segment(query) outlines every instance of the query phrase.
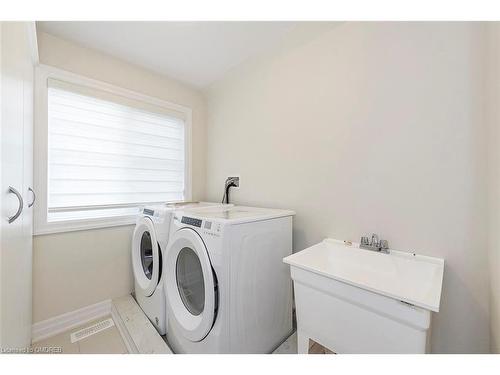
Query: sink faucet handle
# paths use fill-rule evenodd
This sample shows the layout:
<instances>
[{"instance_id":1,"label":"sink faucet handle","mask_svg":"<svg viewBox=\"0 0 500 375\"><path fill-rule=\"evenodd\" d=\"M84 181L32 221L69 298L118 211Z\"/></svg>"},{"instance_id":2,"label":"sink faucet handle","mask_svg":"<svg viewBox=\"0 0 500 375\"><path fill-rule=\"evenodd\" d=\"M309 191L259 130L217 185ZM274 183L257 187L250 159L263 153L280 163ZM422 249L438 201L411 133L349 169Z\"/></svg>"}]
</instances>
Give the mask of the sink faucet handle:
<instances>
[{"instance_id":1,"label":"sink faucet handle","mask_svg":"<svg viewBox=\"0 0 500 375\"><path fill-rule=\"evenodd\" d=\"M369 245L369 238L366 236L362 236L360 242L361 245Z\"/></svg>"},{"instance_id":2,"label":"sink faucet handle","mask_svg":"<svg viewBox=\"0 0 500 375\"><path fill-rule=\"evenodd\" d=\"M389 248L388 241L386 240L380 240L380 246L381 250L388 250Z\"/></svg>"}]
</instances>

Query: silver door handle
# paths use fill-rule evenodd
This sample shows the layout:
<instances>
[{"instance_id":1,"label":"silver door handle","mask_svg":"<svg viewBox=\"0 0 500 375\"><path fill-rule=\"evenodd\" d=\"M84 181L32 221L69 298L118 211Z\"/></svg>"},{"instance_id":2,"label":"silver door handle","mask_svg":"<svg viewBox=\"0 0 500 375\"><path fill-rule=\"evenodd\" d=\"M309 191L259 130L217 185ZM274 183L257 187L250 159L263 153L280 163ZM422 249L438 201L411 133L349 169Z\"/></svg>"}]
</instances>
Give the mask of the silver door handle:
<instances>
[{"instance_id":1,"label":"silver door handle","mask_svg":"<svg viewBox=\"0 0 500 375\"><path fill-rule=\"evenodd\" d=\"M23 200L21 195L16 189L11 186L9 186L9 193L11 193L15 194L18 199L19 203L18 209L15 215L8 218L8 220L9 224L15 221L20 215L23 209Z\"/></svg>"},{"instance_id":2,"label":"silver door handle","mask_svg":"<svg viewBox=\"0 0 500 375\"><path fill-rule=\"evenodd\" d=\"M34 204L36 199L36 195L34 191L30 186L28 189L28 191L30 191L33 195L33 199L31 203L28 203L28 208L31 208Z\"/></svg>"}]
</instances>

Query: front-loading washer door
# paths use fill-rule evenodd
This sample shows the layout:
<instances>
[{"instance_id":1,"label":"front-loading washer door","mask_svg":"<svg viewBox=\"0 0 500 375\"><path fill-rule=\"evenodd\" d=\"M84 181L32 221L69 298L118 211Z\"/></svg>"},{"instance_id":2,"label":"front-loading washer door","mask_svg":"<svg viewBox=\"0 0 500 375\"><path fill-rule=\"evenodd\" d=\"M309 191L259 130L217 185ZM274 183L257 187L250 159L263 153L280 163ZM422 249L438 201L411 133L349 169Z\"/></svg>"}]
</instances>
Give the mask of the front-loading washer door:
<instances>
[{"instance_id":1,"label":"front-loading washer door","mask_svg":"<svg viewBox=\"0 0 500 375\"><path fill-rule=\"evenodd\" d=\"M132 264L136 283L146 296L152 295L158 283L159 279L160 262L159 247L154 227L152 220L146 217L143 217L138 220L134 231L132 243Z\"/></svg>"},{"instance_id":2,"label":"front-loading washer door","mask_svg":"<svg viewBox=\"0 0 500 375\"><path fill-rule=\"evenodd\" d=\"M178 324L185 338L195 342L202 340L210 331L214 323L217 300L216 285L212 267L206 247L200 236L193 230L189 228L182 228L173 235L166 253L165 272L165 285L167 301L171 315Z\"/></svg>"}]
</instances>

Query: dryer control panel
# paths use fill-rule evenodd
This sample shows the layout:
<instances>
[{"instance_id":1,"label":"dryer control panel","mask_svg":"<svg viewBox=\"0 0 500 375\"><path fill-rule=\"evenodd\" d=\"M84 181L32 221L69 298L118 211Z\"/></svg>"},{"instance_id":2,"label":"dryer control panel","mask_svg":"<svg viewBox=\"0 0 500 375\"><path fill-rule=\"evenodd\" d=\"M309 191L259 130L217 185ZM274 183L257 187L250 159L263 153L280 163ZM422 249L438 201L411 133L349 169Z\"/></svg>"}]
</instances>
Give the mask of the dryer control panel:
<instances>
[{"instance_id":1,"label":"dryer control panel","mask_svg":"<svg viewBox=\"0 0 500 375\"><path fill-rule=\"evenodd\" d=\"M150 218L153 222L157 224L164 223L167 225L166 230L170 227L170 223L172 212L169 208L157 207L150 206L148 207L143 207L140 212L142 216Z\"/></svg>"}]
</instances>

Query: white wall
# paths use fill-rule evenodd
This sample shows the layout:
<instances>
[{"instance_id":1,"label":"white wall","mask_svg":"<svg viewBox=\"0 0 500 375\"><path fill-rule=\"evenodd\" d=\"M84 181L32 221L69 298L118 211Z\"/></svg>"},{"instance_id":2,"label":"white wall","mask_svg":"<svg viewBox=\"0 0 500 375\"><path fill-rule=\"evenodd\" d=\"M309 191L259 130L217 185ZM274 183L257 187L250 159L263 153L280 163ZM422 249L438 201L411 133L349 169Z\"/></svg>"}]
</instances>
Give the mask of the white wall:
<instances>
[{"instance_id":1,"label":"white wall","mask_svg":"<svg viewBox=\"0 0 500 375\"><path fill-rule=\"evenodd\" d=\"M487 70L489 74L488 78L488 111L487 109L489 130L488 136L489 140L489 195L489 259L490 281L491 349L495 353L500 353L500 243L498 238L500 221L500 156L499 148L500 142L499 122L500 124L500 112L498 106L500 96L500 23L497 22L488 24L488 63Z\"/></svg>"},{"instance_id":2,"label":"white wall","mask_svg":"<svg viewBox=\"0 0 500 375\"><path fill-rule=\"evenodd\" d=\"M130 242L134 226L123 227L38 236L34 237L33 294L33 323L110 298L121 296L131 292L133 287L133 279L130 261ZM158 75L90 49L68 42L45 33L38 33L40 63L49 65L141 93L193 108L192 141L193 153L192 157L193 199L199 199L204 196L205 186L205 100L199 92L174 80Z\"/></svg>"},{"instance_id":3,"label":"white wall","mask_svg":"<svg viewBox=\"0 0 500 375\"><path fill-rule=\"evenodd\" d=\"M395 248L445 258L446 264L441 310L433 320L433 352L489 352L489 285L487 257L486 130L483 117L485 33L484 24L460 23L344 23L265 57L247 63L208 90L207 199L220 201L225 177L233 173L241 174L241 188L232 194L234 203L294 209L297 213L294 225L294 249L300 250L327 237L356 240L362 235L377 232Z\"/></svg>"},{"instance_id":4,"label":"white wall","mask_svg":"<svg viewBox=\"0 0 500 375\"><path fill-rule=\"evenodd\" d=\"M130 258L130 245L132 237L133 227L129 226L44 235L34 237L33 266L33 323L37 322L108 299L130 294L133 288L133 277Z\"/></svg>"}]
</instances>

